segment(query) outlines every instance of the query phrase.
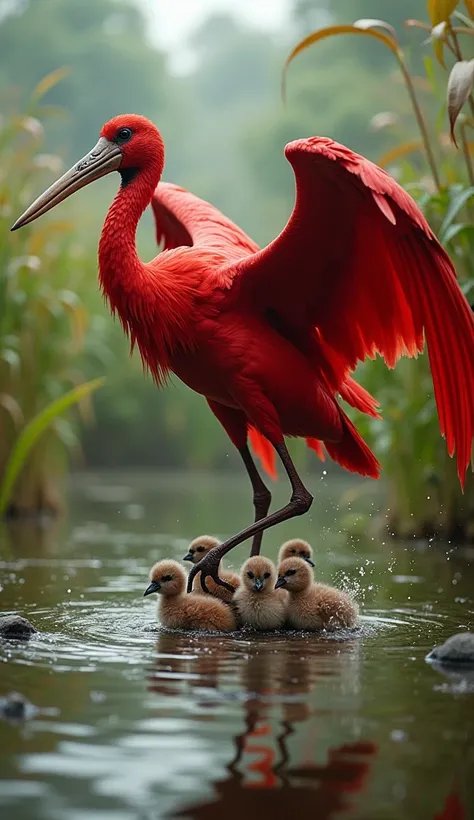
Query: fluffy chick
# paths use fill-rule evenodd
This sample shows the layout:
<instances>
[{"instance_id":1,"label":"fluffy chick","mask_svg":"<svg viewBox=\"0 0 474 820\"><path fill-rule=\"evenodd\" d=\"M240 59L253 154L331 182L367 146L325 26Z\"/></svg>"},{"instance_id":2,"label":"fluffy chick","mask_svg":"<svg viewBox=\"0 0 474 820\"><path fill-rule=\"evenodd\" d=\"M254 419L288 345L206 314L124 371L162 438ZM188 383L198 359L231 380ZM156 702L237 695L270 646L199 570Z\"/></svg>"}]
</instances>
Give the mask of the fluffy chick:
<instances>
[{"instance_id":1,"label":"fluffy chick","mask_svg":"<svg viewBox=\"0 0 474 820\"><path fill-rule=\"evenodd\" d=\"M287 624L294 629L317 631L323 628L332 631L345 627L353 627L357 621L358 611L358 606L346 593L327 585L314 582L311 569L305 561L297 557L292 557L284 560L280 565L278 571L277 589L284 588L288 593L289 597L287 609Z\"/></svg>"},{"instance_id":2,"label":"fluffy chick","mask_svg":"<svg viewBox=\"0 0 474 820\"><path fill-rule=\"evenodd\" d=\"M203 535L196 538L190 543L188 553L184 556L183 560L196 564L213 548L219 545L220 542L215 538L207 535ZM228 602L232 600L234 593L224 587L219 585L211 578L207 576L206 581L207 589L211 595L223 601ZM222 560L219 569L219 574L220 578L230 584L236 589L240 586L240 579L238 575L231 571L226 571L222 569ZM193 592L202 593L200 578L199 572L193 581Z\"/></svg>"},{"instance_id":3,"label":"fluffy chick","mask_svg":"<svg viewBox=\"0 0 474 820\"><path fill-rule=\"evenodd\" d=\"M274 589L277 577L276 569L271 560L261 556L255 556L248 559L242 566L240 575L241 584L234 596L233 602L238 610L241 622L260 630L269 630L281 628L286 620L286 608L288 595L280 589Z\"/></svg>"},{"instance_id":4,"label":"fluffy chick","mask_svg":"<svg viewBox=\"0 0 474 820\"><path fill-rule=\"evenodd\" d=\"M279 564L286 559L294 556L299 557L306 561L311 567L314 567L314 562L312 561L313 551L311 545L305 540L296 538L286 541L281 547L279 551L278 562Z\"/></svg>"},{"instance_id":5,"label":"fluffy chick","mask_svg":"<svg viewBox=\"0 0 474 820\"><path fill-rule=\"evenodd\" d=\"M236 627L236 621L231 609L222 602L209 595L186 594L186 573L177 561L171 560L163 560L156 563L151 570L150 575L151 582L145 592L144 596L157 592L161 597L159 612L162 625L170 628L188 630L225 631L233 631Z\"/></svg>"}]
</instances>

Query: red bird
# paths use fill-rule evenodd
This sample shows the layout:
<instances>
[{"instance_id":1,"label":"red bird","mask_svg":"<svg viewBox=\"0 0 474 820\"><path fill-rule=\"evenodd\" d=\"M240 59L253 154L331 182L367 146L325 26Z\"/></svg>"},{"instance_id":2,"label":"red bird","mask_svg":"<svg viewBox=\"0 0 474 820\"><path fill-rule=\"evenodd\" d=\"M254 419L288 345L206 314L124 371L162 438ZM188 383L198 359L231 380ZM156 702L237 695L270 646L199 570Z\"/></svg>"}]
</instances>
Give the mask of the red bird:
<instances>
[{"instance_id":1,"label":"red bird","mask_svg":"<svg viewBox=\"0 0 474 820\"><path fill-rule=\"evenodd\" d=\"M463 487L474 435L474 316L457 283L454 268L413 200L388 174L369 161L328 138L316 137L290 142L284 150L296 177L296 205L285 229L262 251L236 226L212 206L175 185L159 183L165 163L162 136L152 123L138 115L120 115L104 125L97 146L58 180L28 208L11 229L26 225L88 183L117 169L122 183L106 218L99 245L100 287L159 385L171 370L194 391L202 394L243 458L254 492L255 522L216 548L190 570L189 589L197 572L218 582L218 566L223 554L253 536L252 554L258 554L263 530L309 510L313 498L301 481L285 445L284 436L305 437L311 447L321 452L321 441L332 459L351 471L378 478L379 463L338 403L338 396L365 413L376 415L377 402L349 376L359 361L379 353L392 368L401 355L415 356L427 341L441 432L446 437L449 455L456 453L460 482ZM269 445L278 453L290 481L292 493L288 505L268 516L271 497L255 466L247 442L249 426L260 453L268 458ZM156 218L158 240L164 239L165 250L147 265L137 257L135 235L138 221L150 202Z\"/></svg>"}]
</instances>

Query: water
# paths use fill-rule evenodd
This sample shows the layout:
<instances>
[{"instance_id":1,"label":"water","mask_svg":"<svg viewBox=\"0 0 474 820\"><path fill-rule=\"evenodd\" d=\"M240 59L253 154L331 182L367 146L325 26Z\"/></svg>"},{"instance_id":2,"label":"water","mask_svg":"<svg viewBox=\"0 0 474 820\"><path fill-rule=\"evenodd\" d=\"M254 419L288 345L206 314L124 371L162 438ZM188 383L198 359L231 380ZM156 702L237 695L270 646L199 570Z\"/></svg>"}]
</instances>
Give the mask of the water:
<instances>
[{"instance_id":1,"label":"water","mask_svg":"<svg viewBox=\"0 0 474 820\"><path fill-rule=\"evenodd\" d=\"M252 509L245 481L199 476L82 476L72 485L70 518L43 532L24 525L2 534L0 571L2 611L22 612L41 630L29 644L0 644L0 695L19 690L38 708L22 725L0 721L0 816L31 820L146 820L169 817L228 818L357 818L361 820L467 820L474 817L474 679L438 671L424 661L427 651L454 632L474 627L474 574L471 554L447 546L445 550L382 541L375 536L349 540L340 527L340 511L377 510L377 484L311 478L316 497L310 516L285 525L265 536L264 551L274 557L281 542L292 535L308 538L316 549L317 576L356 590L364 614L358 631L334 636L196 636L158 631L155 601L142 597L151 563L164 556L183 557L190 538L205 532L224 536L247 522ZM228 565L238 566L249 549L244 545L231 556ZM286 488L280 481L276 499L283 500ZM460 802L465 814L454 812Z\"/></svg>"}]
</instances>

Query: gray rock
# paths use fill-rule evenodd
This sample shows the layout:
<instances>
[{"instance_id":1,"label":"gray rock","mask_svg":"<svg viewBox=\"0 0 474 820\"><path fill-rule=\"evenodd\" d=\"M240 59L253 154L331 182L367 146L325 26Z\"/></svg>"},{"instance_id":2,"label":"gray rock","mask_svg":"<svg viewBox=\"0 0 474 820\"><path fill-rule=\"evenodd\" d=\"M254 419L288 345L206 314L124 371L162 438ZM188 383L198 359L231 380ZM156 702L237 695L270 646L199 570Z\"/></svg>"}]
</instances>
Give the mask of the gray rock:
<instances>
[{"instance_id":1,"label":"gray rock","mask_svg":"<svg viewBox=\"0 0 474 820\"><path fill-rule=\"evenodd\" d=\"M438 664L455 665L459 667L474 666L474 633L469 632L465 632L454 635L447 639L445 643L435 648L427 655L426 660L435 662Z\"/></svg>"},{"instance_id":2,"label":"gray rock","mask_svg":"<svg viewBox=\"0 0 474 820\"><path fill-rule=\"evenodd\" d=\"M33 634L37 633L37 629L25 618L19 615L0 615L0 638L9 639L29 639Z\"/></svg>"}]
</instances>

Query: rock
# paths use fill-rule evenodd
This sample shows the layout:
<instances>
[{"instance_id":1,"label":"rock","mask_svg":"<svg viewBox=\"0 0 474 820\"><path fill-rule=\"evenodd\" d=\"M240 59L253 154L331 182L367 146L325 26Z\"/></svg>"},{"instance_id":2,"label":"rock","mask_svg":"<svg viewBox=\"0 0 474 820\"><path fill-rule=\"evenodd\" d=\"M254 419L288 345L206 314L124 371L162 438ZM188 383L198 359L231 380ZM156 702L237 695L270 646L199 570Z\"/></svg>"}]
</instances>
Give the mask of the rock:
<instances>
[{"instance_id":1,"label":"rock","mask_svg":"<svg viewBox=\"0 0 474 820\"><path fill-rule=\"evenodd\" d=\"M465 632L454 635L447 639L445 643L435 648L427 655L426 660L435 662L439 664L462 667L474 666L474 633L470 632Z\"/></svg>"},{"instance_id":2,"label":"rock","mask_svg":"<svg viewBox=\"0 0 474 820\"><path fill-rule=\"evenodd\" d=\"M0 615L0 638L9 639L29 639L33 634L37 633L37 629L25 618L19 615Z\"/></svg>"},{"instance_id":3,"label":"rock","mask_svg":"<svg viewBox=\"0 0 474 820\"><path fill-rule=\"evenodd\" d=\"M12 724L18 724L35 717L39 710L25 697L21 693L15 692L10 692L4 697L0 697L0 717Z\"/></svg>"}]
</instances>

